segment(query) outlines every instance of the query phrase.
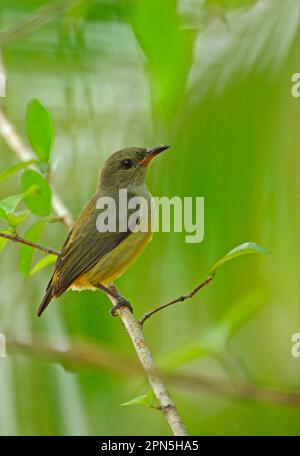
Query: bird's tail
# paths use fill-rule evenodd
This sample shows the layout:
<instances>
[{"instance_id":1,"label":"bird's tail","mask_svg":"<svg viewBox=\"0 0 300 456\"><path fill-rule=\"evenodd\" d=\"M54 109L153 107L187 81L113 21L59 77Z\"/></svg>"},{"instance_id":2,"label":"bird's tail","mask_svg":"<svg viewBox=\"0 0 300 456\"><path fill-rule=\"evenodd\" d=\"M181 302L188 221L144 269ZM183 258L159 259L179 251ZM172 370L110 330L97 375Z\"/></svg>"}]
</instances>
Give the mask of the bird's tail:
<instances>
[{"instance_id":1,"label":"bird's tail","mask_svg":"<svg viewBox=\"0 0 300 456\"><path fill-rule=\"evenodd\" d=\"M51 282L52 281L50 281L46 290L45 294L41 303L39 307L37 313L37 315L39 318L49 304L53 297L54 297L52 293L53 289Z\"/></svg>"}]
</instances>

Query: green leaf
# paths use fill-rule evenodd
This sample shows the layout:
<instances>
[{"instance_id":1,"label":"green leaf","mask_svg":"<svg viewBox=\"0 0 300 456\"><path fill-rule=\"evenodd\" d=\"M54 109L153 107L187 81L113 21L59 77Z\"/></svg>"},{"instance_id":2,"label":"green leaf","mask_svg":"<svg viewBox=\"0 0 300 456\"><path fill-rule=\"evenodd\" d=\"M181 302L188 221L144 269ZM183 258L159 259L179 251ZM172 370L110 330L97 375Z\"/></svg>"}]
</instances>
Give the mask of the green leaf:
<instances>
[{"instance_id":1,"label":"green leaf","mask_svg":"<svg viewBox=\"0 0 300 456\"><path fill-rule=\"evenodd\" d=\"M156 407L153 403L153 393L151 389L149 392L143 395L138 396L135 398L129 401L122 403L121 406L126 406L139 405L149 407L151 408Z\"/></svg>"},{"instance_id":2,"label":"green leaf","mask_svg":"<svg viewBox=\"0 0 300 456\"><path fill-rule=\"evenodd\" d=\"M13 195L4 199L0 201L0 218L5 220L13 229L23 221L24 221L29 213L28 211L15 213L14 212L23 197L22 193L21 195Z\"/></svg>"},{"instance_id":3,"label":"green leaf","mask_svg":"<svg viewBox=\"0 0 300 456\"><path fill-rule=\"evenodd\" d=\"M6 219L11 227L14 229L26 219L30 212L31 211L24 211L20 212L17 212L13 214L6 214Z\"/></svg>"},{"instance_id":4,"label":"green leaf","mask_svg":"<svg viewBox=\"0 0 300 456\"><path fill-rule=\"evenodd\" d=\"M19 263L19 267L20 271L25 278L29 275L31 267L32 259L35 249L29 246L21 245L20 250ZM30 241L34 242L38 242L39 239L42 233L46 223L45 221L38 221L29 228L25 233L24 238Z\"/></svg>"},{"instance_id":5,"label":"green leaf","mask_svg":"<svg viewBox=\"0 0 300 456\"><path fill-rule=\"evenodd\" d=\"M5 246L8 241L9 240L2 237L0 237L0 253L4 248ZM1 230L1 232L7 234L11 234L11 231L9 230Z\"/></svg>"},{"instance_id":6,"label":"green leaf","mask_svg":"<svg viewBox=\"0 0 300 456\"><path fill-rule=\"evenodd\" d=\"M29 274L31 276L35 274L45 267L56 262L57 256L52 254L50 254L43 257L43 258L36 263L32 269Z\"/></svg>"},{"instance_id":7,"label":"green leaf","mask_svg":"<svg viewBox=\"0 0 300 456\"><path fill-rule=\"evenodd\" d=\"M21 201L23 199L23 195L22 194L18 194L16 195L12 195L0 201L0 208L3 209L6 214L13 213L16 209L18 205Z\"/></svg>"},{"instance_id":8,"label":"green leaf","mask_svg":"<svg viewBox=\"0 0 300 456\"><path fill-rule=\"evenodd\" d=\"M32 165L33 164L38 164L38 161L34 159L33 160L29 160L24 162L19 163L9 168L0 174L0 185L10 177L17 173L17 172L26 168Z\"/></svg>"},{"instance_id":9,"label":"green leaf","mask_svg":"<svg viewBox=\"0 0 300 456\"><path fill-rule=\"evenodd\" d=\"M263 254L270 253L267 249L255 243L251 242L247 242L240 245L233 249L229 252L222 258L215 263L209 270L209 274L213 276L219 268L233 259L234 259L242 255L257 253Z\"/></svg>"},{"instance_id":10,"label":"green leaf","mask_svg":"<svg viewBox=\"0 0 300 456\"><path fill-rule=\"evenodd\" d=\"M32 99L29 103L27 109L26 123L27 129L27 133L30 143L40 159L45 162L49 162L52 143L53 143L54 132L54 128L52 118L49 112L38 99Z\"/></svg>"},{"instance_id":11,"label":"green leaf","mask_svg":"<svg viewBox=\"0 0 300 456\"><path fill-rule=\"evenodd\" d=\"M24 193L23 197L28 208L35 214L42 217L49 215L51 211L51 190L49 185L46 179L39 173L33 170L28 170L23 173L22 178L22 190ZM36 187L37 191L33 192L29 190Z\"/></svg>"},{"instance_id":12,"label":"green leaf","mask_svg":"<svg viewBox=\"0 0 300 456\"><path fill-rule=\"evenodd\" d=\"M149 73L151 91L153 106L157 113L173 117L180 104L185 91L188 77L192 62L192 51L196 35L195 31L181 27L180 20L178 13L178 5L176 0L144 0L135 2L134 3L133 15L131 17L131 23L134 33L139 45L146 57L148 64L151 69ZM172 78L172 84L170 84L170 68L176 68L176 78ZM159 34L152 32L155 30L163 31L163 39L159 38Z\"/></svg>"}]
</instances>

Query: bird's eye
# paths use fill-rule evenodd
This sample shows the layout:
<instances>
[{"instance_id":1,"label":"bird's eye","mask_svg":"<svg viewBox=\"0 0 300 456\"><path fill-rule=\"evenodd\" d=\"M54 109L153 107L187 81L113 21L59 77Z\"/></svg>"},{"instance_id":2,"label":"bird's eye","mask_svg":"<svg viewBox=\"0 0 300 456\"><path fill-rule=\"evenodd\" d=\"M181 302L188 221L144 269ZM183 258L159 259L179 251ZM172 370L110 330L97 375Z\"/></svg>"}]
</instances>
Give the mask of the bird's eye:
<instances>
[{"instance_id":1,"label":"bird's eye","mask_svg":"<svg viewBox=\"0 0 300 456\"><path fill-rule=\"evenodd\" d=\"M128 169L132 167L133 165L133 163L131 159L125 159L121 161L121 167L124 169Z\"/></svg>"}]
</instances>

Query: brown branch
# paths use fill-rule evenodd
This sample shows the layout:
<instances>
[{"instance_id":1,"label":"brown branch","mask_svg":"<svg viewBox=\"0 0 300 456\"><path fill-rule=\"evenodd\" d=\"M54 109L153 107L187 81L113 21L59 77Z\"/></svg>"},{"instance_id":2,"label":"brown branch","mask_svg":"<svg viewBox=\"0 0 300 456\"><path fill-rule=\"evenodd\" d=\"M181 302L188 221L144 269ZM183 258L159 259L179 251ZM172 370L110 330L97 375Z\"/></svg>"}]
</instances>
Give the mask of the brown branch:
<instances>
[{"instance_id":1,"label":"brown branch","mask_svg":"<svg viewBox=\"0 0 300 456\"><path fill-rule=\"evenodd\" d=\"M193 289L193 290L186 294L180 296L165 304L159 306L150 311L145 313L141 319L140 318L139 322L142 326L146 320L147 320L153 315L159 311L168 307L176 303L186 301L184 300L190 299L203 288L209 284L210 283L211 283L214 278L214 276L210 275L212 276L209 276L202 282Z\"/></svg>"},{"instance_id":2,"label":"brown branch","mask_svg":"<svg viewBox=\"0 0 300 456\"><path fill-rule=\"evenodd\" d=\"M46 253L55 255L59 255L60 252L54 249L29 241L23 238L22 238L16 234L14 235L6 233L0 232L0 237L1 237L5 238L14 242L23 244L39 250Z\"/></svg>"},{"instance_id":3,"label":"brown branch","mask_svg":"<svg viewBox=\"0 0 300 456\"><path fill-rule=\"evenodd\" d=\"M52 345L40 340L35 340L28 342L19 340L11 336L7 336L7 350L9 354L21 354L62 365L65 369L74 371L79 368L98 370L104 369L124 375L139 375L143 374L143 370L139 364L127 356L122 354L122 356L114 350L91 343L74 343L70 349L64 350L57 346ZM229 383L209 377L201 375L193 375L186 373L160 373L166 380L178 387L199 392L199 390L203 390L211 392L237 400L251 400L267 404L276 404L300 408L300 394L277 390L248 383Z\"/></svg>"},{"instance_id":4,"label":"brown branch","mask_svg":"<svg viewBox=\"0 0 300 456\"><path fill-rule=\"evenodd\" d=\"M146 341L142 330L142 326L135 318L132 312L128 308L123 306L118 309L118 313L125 327L135 349L141 364L143 367L148 379L150 385L159 403L159 409L163 412L168 423L174 436L184 436L188 435L176 406L172 399L162 376L158 370ZM110 295L108 295L114 305L117 303L116 299Z\"/></svg>"}]
</instances>

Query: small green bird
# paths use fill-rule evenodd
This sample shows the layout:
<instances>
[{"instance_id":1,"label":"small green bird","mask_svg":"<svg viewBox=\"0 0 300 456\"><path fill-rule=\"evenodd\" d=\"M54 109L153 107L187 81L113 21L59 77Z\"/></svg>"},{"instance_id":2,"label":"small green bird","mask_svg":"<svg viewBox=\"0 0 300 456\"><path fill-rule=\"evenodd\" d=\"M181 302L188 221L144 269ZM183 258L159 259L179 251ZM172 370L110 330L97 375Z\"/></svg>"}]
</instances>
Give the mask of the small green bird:
<instances>
[{"instance_id":1,"label":"small green bird","mask_svg":"<svg viewBox=\"0 0 300 456\"><path fill-rule=\"evenodd\" d=\"M151 212L151 195L145 182L148 166L152 159L163 151L169 148L169 146L159 146L149 149L134 147L121 150L114 153L107 159L101 172L98 187L96 192L84 208L65 241L55 264L53 272L37 314L41 315L52 299L61 296L67 289L100 289L115 298L117 303L112 309L112 314L116 315L117 309L122 306L127 306L132 310L130 303L120 296L113 284L113 280L120 276L135 260L144 249L152 237L152 233L150 224L147 232L130 230L128 222L131 212L119 210L119 190L123 189L127 190L127 200L136 197L143 197L147 201L149 210ZM99 231L97 227L97 219L99 215L99 209L97 209L97 201L104 197L109 197L113 199L116 205L116 231ZM126 229L121 231L117 228L125 225Z\"/></svg>"}]
</instances>

